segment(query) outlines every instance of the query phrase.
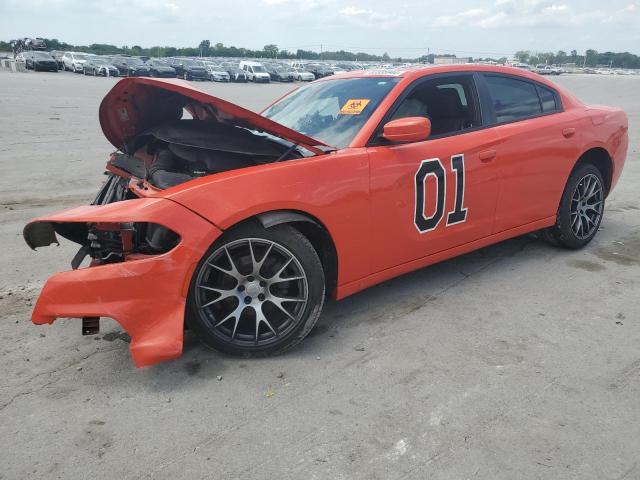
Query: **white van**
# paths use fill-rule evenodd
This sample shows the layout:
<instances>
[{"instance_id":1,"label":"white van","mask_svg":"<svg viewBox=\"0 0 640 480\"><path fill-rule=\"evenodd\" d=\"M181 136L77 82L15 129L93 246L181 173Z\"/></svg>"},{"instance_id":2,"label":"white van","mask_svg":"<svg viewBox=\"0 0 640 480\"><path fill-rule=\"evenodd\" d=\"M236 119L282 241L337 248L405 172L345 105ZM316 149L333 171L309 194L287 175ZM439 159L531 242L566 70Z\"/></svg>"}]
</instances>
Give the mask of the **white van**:
<instances>
[{"instance_id":1,"label":"white van","mask_svg":"<svg viewBox=\"0 0 640 480\"><path fill-rule=\"evenodd\" d=\"M252 61L240 61L239 68L243 70L247 73L247 77L249 81L260 82L270 82L270 76L263 65L261 63Z\"/></svg>"}]
</instances>

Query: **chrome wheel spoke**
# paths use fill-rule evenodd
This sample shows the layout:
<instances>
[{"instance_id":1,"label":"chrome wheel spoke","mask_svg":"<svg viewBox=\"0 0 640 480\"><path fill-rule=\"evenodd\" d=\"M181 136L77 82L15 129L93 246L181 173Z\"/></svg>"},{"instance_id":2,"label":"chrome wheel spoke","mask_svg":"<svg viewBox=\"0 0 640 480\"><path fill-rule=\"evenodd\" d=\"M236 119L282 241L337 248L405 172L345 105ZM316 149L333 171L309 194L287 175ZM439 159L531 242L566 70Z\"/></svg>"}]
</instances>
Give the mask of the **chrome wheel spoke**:
<instances>
[{"instance_id":1,"label":"chrome wheel spoke","mask_svg":"<svg viewBox=\"0 0 640 480\"><path fill-rule=\"evenodd\" d=\"M281 311L291 319L291 320L295 320L295 317L292 316L287 309L283 307L282 302L278 302L271 299L267 300L274 305Z\"/></svg>"},{"instance_id":2,"label":"chrome wheel spoke","mask_svg":"<svg viewBox=\"0 0 640 480\"><path fill-rule=\"evenodd\" d=\"M217 327L223 324L229 320L229 319L234 318L235 322L234 331L244 310L247 306L243 304L240 304L226 316L221 320L213 326Z\"/></svg>"},{"instance_id":3,"label":"chrome wheel spoke","mask_svg":"<svg viewBox=\"0 0 640 480\"><path fill-rule=\"evenodd\" d=\"M219 296L213 300L206 303L200 306L201 309L228 298L236 297L236 291L233 289L219 289L211 287L204 285L198 285L198 288L205 290L214 292L219 294Z\"/></svg>"},{"instance_id":4,"label":"chrome wheel spoke","mask_svg":"<svg viewBox=\"0 0 640 480\"><path fill-rule=\"evenodd\" d=\"M290 277L277 279L269 282L272 285L285 282L300 280L305 279L305 277L303 276L293 276L295 277Z\"/></svg>"},{"instance_id":5,"label":"chrome wheel spoke","mask_svg":"<svg viewBox=\"0 0 640 480\"><path fill-rule=\"evenodd\" d=\"M237 269L234 263L231 255L229 252L227 246L223 247L223 248L231 267L232 268L228 270L223 268L213 263L208 262L208 265L234 278L239 281L243 277Z\"/></svg>"},{"instance_id":6,"label":"chrome wheel spoke","mask_svg":"<svg viewBox=\"0 0 640 480\"><path fill-rule=\"evenodd\" d=\"M260 272L264 263L266 260L273 247L273 243L269 244L265 253L260 261L257 261L253 247L251 239L248 240L249 245L249 249L252 263L252 274L255 276L260 276Z\"/></svg>"},{"instance_id":7,"label":"chrome wheel spoke","mask_svg":"<svg viewBox=\"0 0 640 480\"><path fill-rule=\"evenodd\" d=\"M262 304L258 308L254 308L256 315L255 338L256 344L259 339L259 332L260 324L263 323L270 329L274 336L278 336L278 334L266 317L262 309Z\"/></svg>"},{"instance_id":8,"label":"chrome wheel spoke","mask_svg":"<svg viewBox=\"0 0 640 480\"><path fill-rule=\"evenodd\" d=\"M292 261L294 257L290 257L274 275L269 279L270 283L274 283L273 280L282 280L281 274L282 274Z\"/></svg>"}]
</instances>

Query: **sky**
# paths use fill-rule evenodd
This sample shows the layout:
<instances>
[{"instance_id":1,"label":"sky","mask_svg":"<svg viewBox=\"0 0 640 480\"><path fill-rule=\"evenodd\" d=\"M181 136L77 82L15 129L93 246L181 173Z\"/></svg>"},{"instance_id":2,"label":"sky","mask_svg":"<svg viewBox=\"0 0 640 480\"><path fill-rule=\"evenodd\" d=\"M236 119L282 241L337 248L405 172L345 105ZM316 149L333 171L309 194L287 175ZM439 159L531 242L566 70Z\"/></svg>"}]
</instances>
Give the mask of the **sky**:
<instances>
[{"instance_id":1,"label":"sky","mask_svg":"<svg viewBox=\"0 0 640 480\"><path fill-rule=\"evenodd\" d=\"M37 37L54 38L74 44L106 43L121 46L197 46L201 40L260 50L266 44L276 44L280 49L347 50L413 58L428 53L452 53L458 56L489 57L512 56L517 50L583 52L590 47L598 51L629 51L640 55L640 1L624 0L489 0L485 1L371 0L241 0L229 1L207 0L0 0L0 39L5 40L20 37Z\"/></svg>"}]
</instances>

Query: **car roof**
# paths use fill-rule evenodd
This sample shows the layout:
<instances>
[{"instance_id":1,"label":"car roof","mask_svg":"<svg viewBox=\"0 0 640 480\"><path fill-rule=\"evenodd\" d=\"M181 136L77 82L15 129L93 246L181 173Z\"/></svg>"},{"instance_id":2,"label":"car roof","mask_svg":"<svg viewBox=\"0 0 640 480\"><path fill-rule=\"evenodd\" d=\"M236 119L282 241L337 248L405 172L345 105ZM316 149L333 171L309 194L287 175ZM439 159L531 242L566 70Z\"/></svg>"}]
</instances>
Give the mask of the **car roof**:
<instances>
[{"instance_id":1,"label":"car roof","mask_svg":"<svg viewBox=\"0 0 640 480\"><path fill-rule=\"evenodd\" d=\"M379 77L395 77L415 79L428 75L447 73L478 72L498 73L519 76L544 83L548 83L548 81L542 79L542 77L534 73L521 69L512 67L478 64L458 64L456 65L422 65L405 67L361 70L348 71L331 77L327 77L321 80L324 81L334 78L356 78Z\"/></svg>"}]
</instances>

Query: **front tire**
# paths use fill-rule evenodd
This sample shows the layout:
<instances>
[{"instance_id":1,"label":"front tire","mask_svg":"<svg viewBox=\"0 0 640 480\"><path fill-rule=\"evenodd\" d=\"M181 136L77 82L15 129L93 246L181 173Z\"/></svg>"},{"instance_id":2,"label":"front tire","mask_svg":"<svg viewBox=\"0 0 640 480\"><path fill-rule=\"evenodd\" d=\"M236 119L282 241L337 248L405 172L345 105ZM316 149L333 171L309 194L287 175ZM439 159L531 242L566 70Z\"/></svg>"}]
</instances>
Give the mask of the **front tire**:
<instances>
[{"instance_id":1,"label":"front tire","mask_svg":"<svg viewBox=\"0 0 640 480\"><path fill-rule=\"evenodd\" d=\"M187 323L205 345L232 355L247 357L264 356L282 353L296 345L308 335L320 316L325 294L324 272L317 253L306 237L298 230L288 225L279 225L265 230L258 223L248 223L225 234L210 247L194 271L187 301Z\"/></svg>"},{"instance_id":2,"label":"front tire","mask_svg":"<svg viewBox=\"0 0 640 480\"><path fill-rule=\"evenodd\" d=\"M605 200L605 184L601 173L594 165L585 163L577 166L571 174L565 187L557 214L556 224L542 232L542 237L554 244L570 249L579 249L588 244L595 236L600 226L604 212Z\"/></svg>"}]
</instances>

